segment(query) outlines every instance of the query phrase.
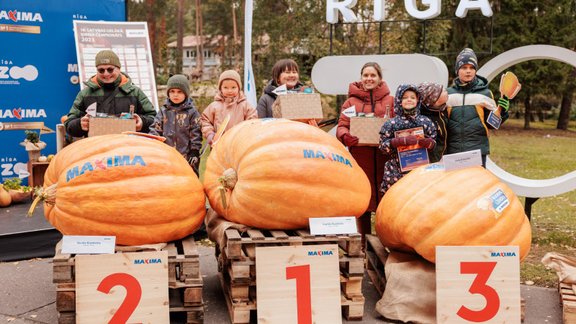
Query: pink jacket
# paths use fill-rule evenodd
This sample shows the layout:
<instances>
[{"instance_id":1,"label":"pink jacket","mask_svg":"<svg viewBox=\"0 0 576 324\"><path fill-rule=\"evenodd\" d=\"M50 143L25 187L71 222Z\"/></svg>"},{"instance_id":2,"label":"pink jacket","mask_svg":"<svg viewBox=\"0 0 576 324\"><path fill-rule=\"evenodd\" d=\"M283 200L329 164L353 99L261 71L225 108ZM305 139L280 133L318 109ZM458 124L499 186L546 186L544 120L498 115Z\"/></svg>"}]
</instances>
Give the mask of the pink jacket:
<instances>
[{"instance_id":1,"label":"pink jacket","mask_svg":"<svg viewBox=\"0 0 576 324\"><path fill-rule=\"evenodd\" d=\"M206 138L211 134L215 134L218 130L218 128L229 113L230 115L230 120L225 130L226 131L244 120L255 119L257 118L257 114L256 109L247 102L243 92L239 92L241 93L230 102L225 102L220 92L215 96L214 100L203 112L201 116L201 128L204 138Z\"/></svg>"}]
</instances>

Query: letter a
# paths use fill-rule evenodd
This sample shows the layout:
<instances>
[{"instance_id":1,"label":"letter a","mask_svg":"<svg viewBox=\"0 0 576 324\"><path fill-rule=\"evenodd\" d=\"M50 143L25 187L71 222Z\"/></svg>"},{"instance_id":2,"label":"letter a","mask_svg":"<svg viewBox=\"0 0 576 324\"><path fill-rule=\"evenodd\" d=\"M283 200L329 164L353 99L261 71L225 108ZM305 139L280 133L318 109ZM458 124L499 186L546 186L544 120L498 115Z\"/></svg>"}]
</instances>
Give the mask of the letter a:
<instances>
[{"instance_id":1,"label":"letter a","mask_svg":"<svg viewBox=\"0 0 576 324\"><path fill-rule=\"evenodd\" d=\"M492 9L488 1L489 0L461 0L459 4L455 13L457 17L461 18L465 18L467 14L468 10L476 10L480 9L483 15L490 18L493 14Z\"/></svg>"}]
</instances>

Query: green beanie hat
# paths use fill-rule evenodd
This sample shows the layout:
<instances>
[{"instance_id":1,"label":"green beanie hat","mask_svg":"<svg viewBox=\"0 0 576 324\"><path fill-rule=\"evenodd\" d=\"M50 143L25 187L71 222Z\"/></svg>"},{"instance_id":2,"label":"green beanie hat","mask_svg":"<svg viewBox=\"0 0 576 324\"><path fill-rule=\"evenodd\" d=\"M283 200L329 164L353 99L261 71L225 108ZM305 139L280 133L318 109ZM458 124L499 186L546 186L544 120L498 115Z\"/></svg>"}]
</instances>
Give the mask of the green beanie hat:
<instances>
[{"instance_id":1,"label":"green beanie hat","mask_svg":"<svg viewBox=\"0 0 576 324\"><path fill-rule=\"evenodd\" d=\"M168 93L170 89L174 89L174 88L182 90L186 95L188 98L190 93L189 82L186 76L181 74L176 74L178 75L174 75L168 79L167 86L167 91Z\"/></svg>"},{"instance_id":2,"label":"green beanie hat","mask_svg":"<svg viewBox=\"0 0 576 324\"><path fill-rule=\"evenodd\" d=\"M100 65L113 65L119 68L121 68L121 64L118 56L111 50L103 50L99 52L98 52L95 59L95 65L96 67Z\"/></svg>"}]
</instances>

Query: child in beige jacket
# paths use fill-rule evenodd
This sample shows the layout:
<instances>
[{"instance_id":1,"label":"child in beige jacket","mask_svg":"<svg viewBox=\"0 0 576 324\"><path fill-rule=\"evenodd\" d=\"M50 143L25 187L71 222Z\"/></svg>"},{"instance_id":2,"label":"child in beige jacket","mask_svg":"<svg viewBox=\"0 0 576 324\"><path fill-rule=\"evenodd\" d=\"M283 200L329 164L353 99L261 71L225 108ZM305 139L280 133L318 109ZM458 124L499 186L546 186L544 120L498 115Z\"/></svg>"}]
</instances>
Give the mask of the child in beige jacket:
<instances>
[{"instance_id":1,"label":"child in beige jacket","mask_svg":"<svg viewBox=\"0 0 576 324\"><path fill-rule=\"evenodd\" d=\"M213 138L221 124L225 119L227 115L231 116L224 132L239 123L245 120L257 118L257 114L256 109L247 102L246 98L241 90L242 83L239 73L233 70L226 70L220 75L218 85L218 92L214 98L214 100L203 112L201 118L201 127L202 133L209 145L213 145Z\"/></svg>"}]
</instances>

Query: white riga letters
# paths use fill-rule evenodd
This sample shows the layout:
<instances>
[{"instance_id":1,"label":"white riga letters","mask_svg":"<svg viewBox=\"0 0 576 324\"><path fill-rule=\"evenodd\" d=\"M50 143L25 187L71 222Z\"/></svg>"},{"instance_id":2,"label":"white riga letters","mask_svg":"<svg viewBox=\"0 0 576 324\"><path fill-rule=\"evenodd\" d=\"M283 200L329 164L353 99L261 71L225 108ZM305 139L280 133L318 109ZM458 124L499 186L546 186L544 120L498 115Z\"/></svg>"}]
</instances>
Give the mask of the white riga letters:
<instances>
[{"instance_id":1,"label":"white riga letters","mask_svg":"<svg viewBox=\"0 0 576 324\"><path fill-rule=\"evenodd\" d=\"M326 21L331 24L338 24L338 11L342 14L344 22L352 23L358 20L352 9L357 4L357 0L326 0ZM441 0L421 0L422 4L428 7L425 11L417 8L417 0L404 0L404 5L409 15L414 18L423 20L435 18L441 14ZM465 18L469 10L481 10L482 14L487 17L491 17L493 12L488 0L460 0L455 15L460 18ZM386 5L385 0L374 0L374 21L384 21L386 16Z\"/></svg>"}]
</instances>

